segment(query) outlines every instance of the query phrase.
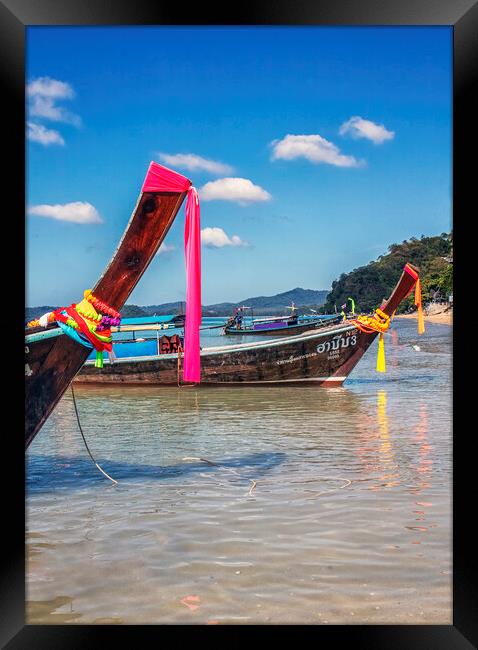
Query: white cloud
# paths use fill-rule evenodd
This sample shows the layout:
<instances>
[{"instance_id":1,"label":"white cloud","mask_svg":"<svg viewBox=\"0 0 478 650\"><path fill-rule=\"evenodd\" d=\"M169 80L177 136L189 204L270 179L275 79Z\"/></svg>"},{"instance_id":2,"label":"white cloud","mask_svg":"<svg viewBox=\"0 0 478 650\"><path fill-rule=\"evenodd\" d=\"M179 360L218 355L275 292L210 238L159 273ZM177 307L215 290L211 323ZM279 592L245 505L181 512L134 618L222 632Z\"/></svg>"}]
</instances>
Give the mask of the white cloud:
<instances>
[{"instance_id":1,"label":"white cloud","mask_svg":"<svg viewBox=\"0 0 478 650\"><path fill-rule=\"evenodd\" d=\"M160 246L157 252L157 255L162 255L167 254L177 249L174 245L169 245L163 242Z\"/></svg>"},{"instance_id":2,"label":"white cloud","mask_svg":"<svg viewBox=\"0 0 478 650\"><path fill-rule=\"evenodd\" d=\"M62 221L66 221L81 224L102 223L102 219L94 206L87 202L73 202L65 204L58 204L52 205L44 204L32 206L28 209L29 214Z\"/></svg>"},{"instance_id":3,"label":"white cloud","mask_svg":"<svg viewBox=\"0 0 478 650\"><path fill-rule=\"evenodd\" d=\"M387 140L393 139L395 133L386 129L384 125L380 125L359 116L354 116L342 124L339 131L339 135L345 135L349 133L353 138L365 138L370 140L376 144L380 144Z\"/></svg>"},{"instance_id":4,"label":"white cloud","mask_svg":"<svg viewBox=\"0 0 478 650\"><path fill-rule=\"evenodd\" d=\"M226 246L240 247L241 246L248 246L248 243L240 239L240 237L236 235L229 237L222 228L216 227L207 227L201 230L201 242L203 246L219 248Z\"/></svg>"},{"instance_id":5,"label":"white cloud","mask_svg":"<svg viewBox=\"0 0 478 650\"><path fill-rule=\"evenodd\" d=\"M29 108L29 115L35 117L41 117L48 120L67 123L79 127L81 124L81 118L77 115L60 106L57 106L54 99L41 97L34 97Z\"/></svg>"},{"instance_id":6,"label":"white cloud","mask_svg":"<svg viewBox=\"0 0 478 650\"><path fill-rule=\"evenodd\" d=\"M289 160L300 158L304 158L315 164L324 163L340 167L357 167L363 164L352 156L342 154L337 146L327 140L318 134L302 135L296 135L288 134L281 140L276 140L271 143L273 147L272 160L280 159Z\"/></svg>"},{"instance_id":7,"label":"white cloud","mask_svg":"<svg viewBox=\"0 0 478 650\"><path fill-rule=\"evenodd\" d=\"M267 201L272 198L270 194L261 187L252 183L249 179L230 177L226 177L215 181L211 181L205 184L199 191L201 199L205 201L214 200L224 200L236 202L243 206L253 202Z\"/></svg>"},{"instance_id":8,"label":"white cloud","mask_svg":"<svg viewBox=\"0 0 478 650\"><path fill-rule=\"evenodd\" d=\"M81 124L81 118L77 115L58 105L57 102L61 100L68 100L73 98L75 94L71 85L65 82L45 77L40 77L27 84L26 93L30 100L28 111L30 116L39 117L53 121L63 122L79 127Z\"/></svg>"},{"instance_id":9,"label":"white cloud","mask_svg":"<svg viewBox=\"0 0 478 650\"><path fill-rule=\"evenodd\" d=\"M74 92L70 84L47 77L40 77L27 84L27 94L30 96L37 96L48 97L54 99L68 99L74 97Z\"/></svg>"},{"instance_id":10,"label":"white cloud","mask_svg":"<svg viewBox=\"0 0 478 650\"><path fill-rule=\"evenodd\" d=\"M170 165L174 167L178 167L185 168L191 171L205 171L216 175L232 173L234 169L233 167L227 164L202 157L198 155L190 153L184 154L169 154L159 152L159 157L166 165Z\"/></svg>"},{"instance_id":11,"label":"white cloud","mask_svg":"<svg viewBox=\"0 0 478 650\"><path fill-rule=\"evenodd\" d=\"M63 145L65 144L64 140L59 132L54 130L48 129L42 125L31 122L27 122L27 138L31 140L47 146L52 144Z\"/></svg>"}]
</instances>

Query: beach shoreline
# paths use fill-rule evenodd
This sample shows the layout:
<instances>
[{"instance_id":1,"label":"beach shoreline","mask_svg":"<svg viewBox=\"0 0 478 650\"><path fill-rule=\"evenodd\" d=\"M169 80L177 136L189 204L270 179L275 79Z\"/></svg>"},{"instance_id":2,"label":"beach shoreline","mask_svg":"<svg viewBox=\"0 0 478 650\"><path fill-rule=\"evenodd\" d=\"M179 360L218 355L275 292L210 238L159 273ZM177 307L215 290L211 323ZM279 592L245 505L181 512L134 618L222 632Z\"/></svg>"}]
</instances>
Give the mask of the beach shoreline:
<instances>
[{"instance_id":1,"label":"beach shoreline","mask_svg":"<svg viewBox=\"0 0 478 650\"><path fill-rule=\"evenodd\" d=\"M430 314L424 313L424 320L428 322L453 326L453 310L447 310L449 311ZM417 312L413 312L415 313L396 315L395 318L398 319L417 319Z\"/></svg>"}]
</instances>

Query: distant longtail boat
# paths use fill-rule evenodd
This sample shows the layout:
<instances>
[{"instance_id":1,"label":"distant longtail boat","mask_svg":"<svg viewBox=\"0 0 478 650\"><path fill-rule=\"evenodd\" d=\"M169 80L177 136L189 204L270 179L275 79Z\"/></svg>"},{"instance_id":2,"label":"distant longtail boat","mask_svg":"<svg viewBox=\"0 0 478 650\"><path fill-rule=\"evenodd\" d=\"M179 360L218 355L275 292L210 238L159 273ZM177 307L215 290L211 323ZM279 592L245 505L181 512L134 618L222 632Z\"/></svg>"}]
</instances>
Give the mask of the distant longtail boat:
<instances>
[{"instance_id":1,"label":"distant longtail boat","mask_svg":"<svg viewBox=\"0 0 478 650\"><path fill-rule=\"evenodd\" d=\"M325 315L321 317L317 315L314 319L310 319L300 322L296 306L292 302L292 306L286 307L292 311L290 315L254 319L252 315L252 308L247 306L242 306L234 309L234 313L229 318L224 327L224 334L229 335L287 335L298 334L313 328L321 327L327 324L332 324L340 320L340 316L332 315ZM251 316L246 321L246 312L251 308Z\"/></svg>"}]
</instances>

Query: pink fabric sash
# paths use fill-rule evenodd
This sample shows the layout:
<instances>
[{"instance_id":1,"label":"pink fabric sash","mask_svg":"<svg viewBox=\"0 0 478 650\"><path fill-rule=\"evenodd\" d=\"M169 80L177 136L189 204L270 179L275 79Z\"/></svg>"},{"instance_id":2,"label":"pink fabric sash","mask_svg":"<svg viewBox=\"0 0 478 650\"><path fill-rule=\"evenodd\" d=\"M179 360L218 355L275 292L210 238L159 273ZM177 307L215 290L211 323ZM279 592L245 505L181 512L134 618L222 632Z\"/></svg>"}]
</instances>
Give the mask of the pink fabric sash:
<instances>
[{"instance_id":1,"label":"pink fabric sash","mask_svg":"<svg viewBox=\"0 0 478 650\"><path fill-rule=\"evenodd\" d=\"M185 232L184 237L187 280L186 297L185 338L184 368L183 377L184 381L200 382L200 333L199 329L201 324L201 253L200 230L200 211L199 198L196 190L192 185L188 192L186 210Z\"/></svg>"},{"instance_id":2,"label":"pink fabric sash","mask_svg":"<svg viewBox=\"0 0 478 650\"><path fill-rule=\"evenodd\" d=\"M182 192L187 191L186 214L184 239L185 245L186 277L186 307L183 381L200 383L200 340L199 329L201 322L201 260L200 237L200 211L199 198L196 190L189 179L153 161L151 163L142 188L142 192L154 192L165 191Z\"/></svg>"}]
</instances>

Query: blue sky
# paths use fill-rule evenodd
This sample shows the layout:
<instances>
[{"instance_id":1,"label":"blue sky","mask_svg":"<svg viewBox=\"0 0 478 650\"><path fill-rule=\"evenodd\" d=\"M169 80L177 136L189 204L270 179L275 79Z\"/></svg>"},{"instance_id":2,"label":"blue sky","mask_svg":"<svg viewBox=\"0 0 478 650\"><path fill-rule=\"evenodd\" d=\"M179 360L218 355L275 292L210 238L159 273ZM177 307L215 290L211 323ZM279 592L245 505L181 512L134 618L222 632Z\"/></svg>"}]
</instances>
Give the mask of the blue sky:
<instances>
[{"instance_id":1,"label":"blue sky","mask_svg":"<svg viewBox=\"0 0 478 650\"><path fill-rule=\"evenodd\" d=\"M111 257L134 206L150 160L157 160L189 177L200 191L202 236L203 304L282 292L297 287L328 290L337 276L377 258L391 244L415 236L440 234L451 229L451 111L452 31L449 27L349 28L313 27L31 27L27 28L27 305L70 304L80 298L84 289L93 285ZM168 234L163 251L157 255L128 301L137 304L156 304L185 298L182 208Z\"/></svg>"}]
</instances>

